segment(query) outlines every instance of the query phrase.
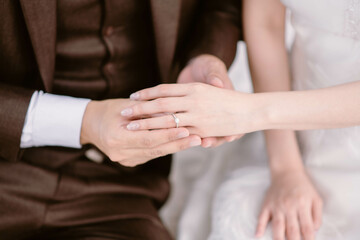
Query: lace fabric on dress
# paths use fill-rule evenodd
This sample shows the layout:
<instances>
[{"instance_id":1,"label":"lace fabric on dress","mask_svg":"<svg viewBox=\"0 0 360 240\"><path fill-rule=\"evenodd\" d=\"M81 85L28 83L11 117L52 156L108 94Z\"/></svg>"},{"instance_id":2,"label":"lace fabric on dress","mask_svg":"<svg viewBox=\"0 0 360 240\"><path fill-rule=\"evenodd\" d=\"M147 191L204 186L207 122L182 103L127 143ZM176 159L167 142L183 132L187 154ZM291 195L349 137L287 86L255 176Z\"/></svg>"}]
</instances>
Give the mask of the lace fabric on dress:
<instances>
[{"instance_id":1,"label":"lace fabric on dress","mask_svg":"<svg viewBox=\"0 0 360 240\"><path fill-rule=\"evenodd\" d=\"M306 90L330 87L360 80L360 0L282 0L285 6L292 11L292 22L295 32L295 40L292 46L290 57L293 84L294 90ZM360 210L360 193L359 189L360 181L360 126L348 128L302 131L298 132L299 142L302 148L302 156L310 176L324 201L323 218L322 226L316 234L316 240L360 240L360 230L359 226ZM254 234L260 206L267 188L270 183L268 168L265 163L262 167L234 169L232 174L223 182L214 199L212 232L209 240L255 240ZM271 227L267 226L266 235L259 240L272 240ZM237 156L244 156L246 152L233 153ZM259 148L259 145L253 144L252 149Z\"/></svg>"},{"instance_id":2,"label":"lace fabric on dress","mask_svg":"<svg viewBox=\"0 0 360 240\"><path fill-rule=\"evenodd\" d=\"M347 0L347 7L345 11L345 19L344 24L345 22L344 31L344 36L353 38L359 40L360 40L360 0Z\"/></svg>"}]
</instances>

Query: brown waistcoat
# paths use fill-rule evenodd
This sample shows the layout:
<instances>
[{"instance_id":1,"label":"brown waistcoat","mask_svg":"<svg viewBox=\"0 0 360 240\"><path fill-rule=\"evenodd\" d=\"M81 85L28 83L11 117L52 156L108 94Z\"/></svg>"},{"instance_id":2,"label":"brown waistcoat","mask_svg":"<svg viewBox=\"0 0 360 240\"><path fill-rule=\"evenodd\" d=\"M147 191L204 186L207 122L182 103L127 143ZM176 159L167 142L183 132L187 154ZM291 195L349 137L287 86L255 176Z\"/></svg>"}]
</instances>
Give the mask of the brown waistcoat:
<instances>
[{"instance_id":1,"label":"brown waistcoat","mask_svg":"<svg viewBox=\"0 0 360 240\"><path fill-rule=\"evenodd\" d=\"M1 0L0 6L0 161L23 161L41 168L60 169L70 161L83 158L83 150L77 150L52 147L34 148L23 151L19 149L21 133L29 101L34 90L43 90L47 92L95 98L99 99L113 97L128 97L129 93L137 89L153 85L159 82L175 82L180 69L194 56L207 53L217 56L229 67L235 55L237 42L240 35L240 0L151 0L143 6L132 10L134 19L126 19L126 15L112 15L116 12L108 12L109 8L116 7L121 1L105 1L104 9L96 14L94 18L79 28L93 32L100 31L99 35L84 33L91 41L85 43L91 45L92 36L98 42L100 38L102 43L97 42L96 46L103 49L81 48L80 61L71 66L66 64L74 59L75 53L67 50L73 43L67 41L73 37L68 35L69 31L74 31L79 22L68 18L63 19L62 12L58 12L58 0ZM155 160L136 169L126 169L119 166L114 166L127 176L127 185L142 191L144 195L155 199L162 204L168 193L167 177L170 164L169 158ZM136 180L145 174L157 176L163 179L153 183ZM85 71L81 72L76 69L84 64ZM89 26L93 20L95 20L95 26ZM129 23L129 29L121 25ZM142 73L136 66L146 70ZM7 172L4 166L0 171ZM86 60L87 55L94 57ZM72 3L68 0L62 3ZM102 17L102 23L97 21ZM65 26L66 21L71 25ZM19 176L20 179L28 176Z\"/></svg>"}]
</instances>

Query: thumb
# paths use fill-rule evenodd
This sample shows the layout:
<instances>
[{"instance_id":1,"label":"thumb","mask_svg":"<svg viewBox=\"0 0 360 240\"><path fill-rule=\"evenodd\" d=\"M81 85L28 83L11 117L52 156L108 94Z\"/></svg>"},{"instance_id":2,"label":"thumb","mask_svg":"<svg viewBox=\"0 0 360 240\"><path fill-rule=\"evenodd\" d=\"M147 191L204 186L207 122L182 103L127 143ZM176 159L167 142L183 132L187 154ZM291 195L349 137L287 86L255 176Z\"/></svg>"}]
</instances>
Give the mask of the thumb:
<instances>
[{"instance_id":1,"label":"thumb","mask_svg":"<svg viewBox=\"0 0 360 240\"><path fill-rule=\"evenodd\" d=\"M230 79L229 80L227 70L225 66L225 65L217 63L218 64L208 64L204 70L204 75L206 79L206 83L216 87L229 89L233 89L232 86Z\"/></svg>"},{"instance_id":2,"label":"thumb","mask_svg":"<svg viewBox=\"0 0 360 240\"><path fill-rule=\"evenodd\" d=\"M216 77L210 77L208 81L209 84L216 87L223 88L224 88L224 84L222 80L220 78Z\"/></svg>"}]
</instances>

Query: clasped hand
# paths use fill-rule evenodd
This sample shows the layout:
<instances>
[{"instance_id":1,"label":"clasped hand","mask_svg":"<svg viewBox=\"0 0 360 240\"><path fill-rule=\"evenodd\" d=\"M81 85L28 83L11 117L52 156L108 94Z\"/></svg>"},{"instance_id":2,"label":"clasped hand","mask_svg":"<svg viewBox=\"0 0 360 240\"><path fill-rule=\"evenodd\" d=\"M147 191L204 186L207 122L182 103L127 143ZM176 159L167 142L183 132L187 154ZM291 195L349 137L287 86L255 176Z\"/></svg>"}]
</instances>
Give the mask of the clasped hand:
<instances>
[{"instance_id":1,"label":"clasped hand","mask_svg":"<svg viewBox=\"0 0 360 240\"><path fill-rule=\"evenodd\" d=\"M192 134L202 137L200 138L230 136L236 134L242 134L257 130L256 121L252 115L258 114L253 109L251 98L251 94L246 94L226 89L222 89L212 86L200 83L192 83L188 84L173 84L161 85L151 88L139 91L131 95L131 99L142 101L122 111L122 116L130 118L137 118L127 125L127 129L131 131L139 131L155 129L174 129L176 125L173 116L165 113L176 113L177 118L180 120L179 127L184 127ZM139 116L159 114L163 115L143 119L139 119Z\"/></svg>"},{"instance_id":2,"label":"clasped hand","mask_svg":"<svg viewBox=\"0 0 360 240\"><path fill-rule=\"evenodd\" d=\"M211 90L218 89L225 96L233 91L224 89L232 89L232 85L227 75L226 65L219 59L210 55L202 55L193 59L182 71L178 79L178 84L159 86L152 89L155 90L159 89L162 95L150 89L143 90L136 100L136 94L129 99L118 99L99 101L91 101L88 105L85 112L81 132L80 144L93 144L113 161L130 167L142 164L152 159L177 152L195 146L202 145L206 147L219 145L226 141L230 141L240 137L232 134L229 127L226 134L220 134L212 124L220 119L221 110L214 115L210 110L210 115L206 116L210 121L200 129L190 123L197 123L199 119L205 119L203 115L188 116L179 113L181 128L174 128L174 118L163 113L172 112L177 112L184 107L183 103L192 103L187 100L183 101L184 94L178 95L178 91L183 92L194 86L195 93L200 93L207 90L204 86L212 85ZM194 95L198 107L204 111L208 104L212 104L211 97L200 95ZM152 101L140 101L140 99L147 100L166 96L173 97L170 93L180 96L176 99L159 99ZM227 117L223 117L225 125L229 124ZM218 98L217 103L218 108L222 107ZM213 129L210 131L206 130L206 126ZM171 105L166 102L171 100ZM198 82L193 84L184 83ZM217 136L228 136L226 138ZM221 123L216 126L224 125Z\"/></svg>"},{"instance_id":3,"label":"clasped hand","mask_svg":"<svg viewBox=\"0 0 360 240\"><path fill-rule=\"evenodd\" d=\"M136 132L129 132L126 128L131 119L126 118L121 116L121 109L134 105L134 102L128 99L113 99L115 100L95 101L90 102L86 110L83 122L81 137L81 143L86 144L90 143L96 146L112 160L126 166L132 167L146 162L152 159L183 150L193 146L197 146L201 144L201 140L198 136L190 135L188 130L184 128L152 130L144 130Z\"/></svg>"}]
</instances>

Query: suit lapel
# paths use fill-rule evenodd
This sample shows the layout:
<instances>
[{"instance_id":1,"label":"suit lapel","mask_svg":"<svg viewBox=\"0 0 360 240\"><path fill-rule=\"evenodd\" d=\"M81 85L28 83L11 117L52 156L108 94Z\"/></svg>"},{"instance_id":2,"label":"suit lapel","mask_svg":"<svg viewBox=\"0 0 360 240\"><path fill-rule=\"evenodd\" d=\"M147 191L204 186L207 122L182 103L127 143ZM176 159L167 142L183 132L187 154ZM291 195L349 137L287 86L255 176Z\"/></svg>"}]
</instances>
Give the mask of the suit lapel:
<instances>
[{"instance_id":1,"label":"suit lapel","mask_svg":"<svg viewBox=\"0 0 360 240\"><path fill-rule=\"evenodd\" d=\"M181 0L151 0L151 6L153 22L155 38L157 53L158 62L162 79L165 82L169 81L170 72L172 65L173 57L174 57L179 24L181 5Z\"/></svg>"},{"instance_id":2,"label":"suit lapel","mask_svg":"<svg viewBox=\"0 0 360 240\"><path fill-rule=\"evenodd\" d=\"M46 91L51 91L55 64L56 30L56 0L20 0L21 5L28 30L35 55L36 59L39 69L40 75L45 87Z\"/></svg>"}]
</instances>

